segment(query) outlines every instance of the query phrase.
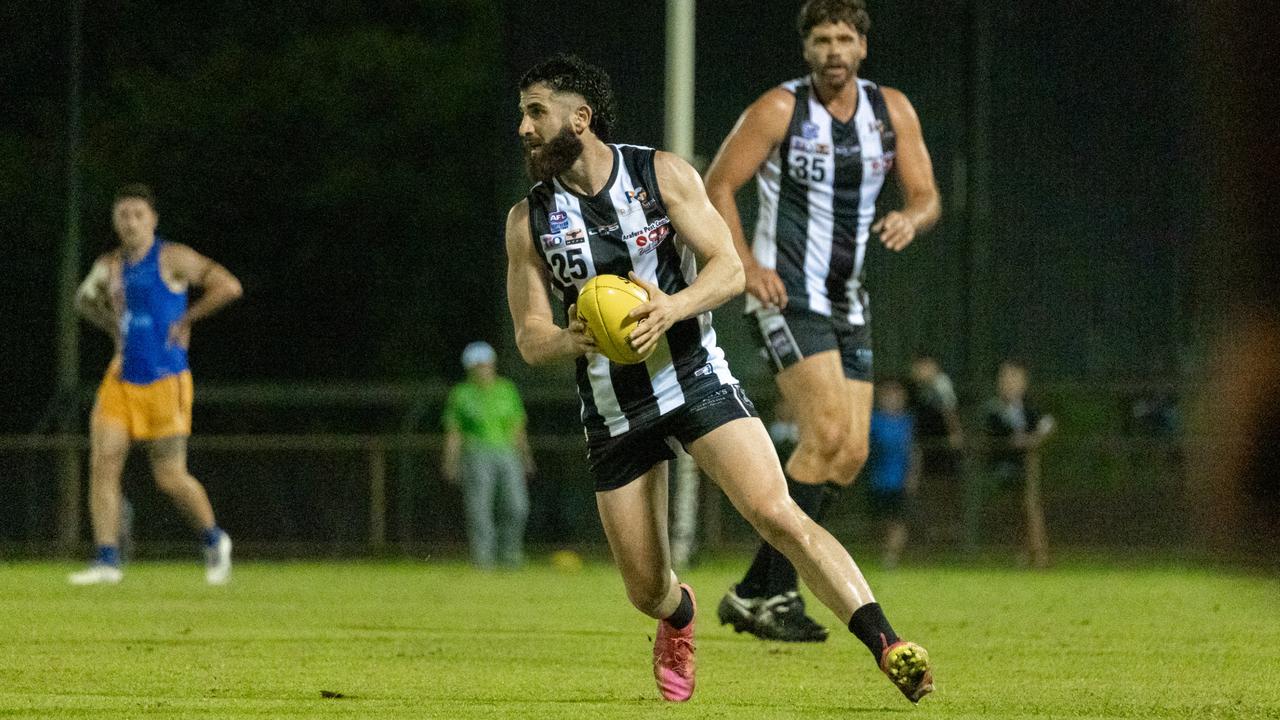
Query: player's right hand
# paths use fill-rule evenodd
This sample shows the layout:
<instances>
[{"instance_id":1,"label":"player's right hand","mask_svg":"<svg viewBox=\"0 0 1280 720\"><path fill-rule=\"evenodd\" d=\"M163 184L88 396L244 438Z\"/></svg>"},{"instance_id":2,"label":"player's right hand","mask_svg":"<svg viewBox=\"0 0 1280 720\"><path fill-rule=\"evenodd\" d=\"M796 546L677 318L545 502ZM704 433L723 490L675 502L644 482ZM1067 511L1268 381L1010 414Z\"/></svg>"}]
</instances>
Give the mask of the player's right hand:
<instances>
[{"instance_id":1,"label":"player's right hand","mask_svg":"<svg viewBox=\"0 0 1280 720\"><path fill-rule=\"evenodd\" d=\"M577 312L576 303L569 305L568 314L569 321L567 331L576 351L575 356L596 352L596 343L587 325L579 316Z\"/></svg>"},{"instance_id":2,"label":"player's right hand","mask_svg":"<svg viewBox=\"0 0 1280 720\"><path fill-rule=\"evenodd\" d=\"M777 272L753 262L744 266L746 291L762 303L784 309L788 300L785 287Z\"/></svg>"}]
</instances>

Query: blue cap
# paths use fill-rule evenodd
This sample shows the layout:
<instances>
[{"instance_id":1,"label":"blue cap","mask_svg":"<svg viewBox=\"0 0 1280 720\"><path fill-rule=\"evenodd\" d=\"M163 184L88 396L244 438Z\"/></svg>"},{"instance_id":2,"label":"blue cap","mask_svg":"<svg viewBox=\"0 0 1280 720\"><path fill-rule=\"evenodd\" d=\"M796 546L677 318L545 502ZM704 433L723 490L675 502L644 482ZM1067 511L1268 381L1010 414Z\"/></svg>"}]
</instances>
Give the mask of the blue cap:
<instances>
[{"instance_id":1,"label":"blue cap","mask_svg":"<svg viewBox=\"0 0 1280 720\"><path fill-rule=\"evenodd\" d=\"M483 341L476 341L467 345L462 353L461 360L463 367L468 370L479 365L486 364L494 364L496 360L496 354L492 346Z\"/></svg>"}]
</instances>

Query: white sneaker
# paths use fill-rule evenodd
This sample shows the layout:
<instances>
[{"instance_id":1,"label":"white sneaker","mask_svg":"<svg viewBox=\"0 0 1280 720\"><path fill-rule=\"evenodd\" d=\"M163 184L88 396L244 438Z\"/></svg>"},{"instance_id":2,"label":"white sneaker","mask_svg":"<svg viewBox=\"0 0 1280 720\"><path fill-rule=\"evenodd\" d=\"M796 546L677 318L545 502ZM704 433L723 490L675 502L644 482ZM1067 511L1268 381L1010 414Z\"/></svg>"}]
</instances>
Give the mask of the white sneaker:
<instances>
[{"instance_id":1,"label":"white sneaker","mask_svg":"<svg viewBox=\"0 0 1280 720\"><path fill-rule=\"evenodd\" d=\"M116 584L122 581L123 573L119 567L98 563L94 563L87 569L69 574L68 582L73 585L79 586L101 584Z\"/></svg>"},{"instance_id":2,"label":"white sneaker","mask_svg":"<svg viewBox=\"0 0 1280 720\"><path fill-rule=\"evenodd\" d=\"M230 581L231 569L231 561L232 541L226 533L222 532L217 541L212 547L206 547L204 551L206 564L206 582L211 585L224 585Z\"/></svg>"}]
</instances>

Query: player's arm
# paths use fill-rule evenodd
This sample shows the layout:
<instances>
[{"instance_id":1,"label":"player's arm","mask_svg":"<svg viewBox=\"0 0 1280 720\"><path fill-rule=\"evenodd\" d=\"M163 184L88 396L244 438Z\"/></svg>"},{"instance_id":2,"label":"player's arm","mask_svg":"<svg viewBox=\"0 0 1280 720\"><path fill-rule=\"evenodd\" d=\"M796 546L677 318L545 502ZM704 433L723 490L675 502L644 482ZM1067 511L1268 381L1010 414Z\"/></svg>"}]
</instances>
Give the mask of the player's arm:
<instances>
[{"instance_id":1,"label":"player's arm","mask_svg":"<svg viewBox=\"0 0 1280 720\"><path fill-rule=\"evenodd\" d=\"M462 439L461 433L455 428L449 428L445 434L441 458L441 474L448 483L457 483L460 478Z\"/></svg>"},{"instance_id":2,"label":"player's arm","mask_svg":"<svg viewBox=\"0 0 1280 720\"><path fill-rule=\"evenodd\" d=\"M79 315L93 325L101 329L115 340L119 340L119 327L117 314L112 305L110 297L110 269L113 258L108 254L98 258L87 275L78 288L75 297L75 307Z\"/></svg>"},{"instance_id":3,"label":"player's arm","mask_svg":"<svg viewBox=\"0 0 1280 720\"><path fill-rule=\"evenodd\" d=\"M785 308L786 298L785 286L775 271L762 267L756 262L745 234L736 202L736 192L752 179L757 170L785 137L790 117L794 109L795 95L783 89L776 88L766 93L745 110L722 144L706 173L706 194L729 228L735 249L744 267L746 291L765 303Z\"/></svg>"},{"instance_id":4,"label":"player's arm","mask_svg":"<svg viewBox=\"0 0 1280 720\"><path fill-rule=\"evenodd\" d=\"M744 275L741 260L735 251L728 226L709 200L699 175L689 164L674 154L659 152L655 154L655 173L671 223L681 240L697 256L699 272L693 283L674 295L666 295L655 285L631 273L631 278L648 292L649 300L631 311L630 316L639 320L628 341L642 355L647 354L673 324L720 306L743 291Z\"/></svg>"},{"instance_id":5,"label":"player's arm","mask_svg":"<svg viewBox=\"0 0 1280 720\"><path fill-rule=\"evenodd\" d=\"M885 87L883 91L891 122L897 134L895 172L905 200L904 206L899 210L889 212L873 225L872 229L879 234L881 242L891 250L902 250L918 235L933 227L939 219L941 212L940 198L934 177L930 155L924 141L919 119L913 107L905 95L896 89Z\"/></svg>"},{"instance_id":6,"label":"player's arm","mask_svg":"<svg viewBox=\"0 0 1280 720\"><path fill-rule=\"evenodd\" d=\"M513 207L508 215L506 229L506 246L508 259L507 280L508 303L514 326L517 346L523 359L532 366L563 359L575 358L595 349L594 341L587 333L585 324L577 318L576 306L572 305L568 308L569 323L567 328L561 328L555 323L548 293L545 270L534 249L529 229L528 203L526 199Z\"/></svg>"},{"instance_id":7,"label":"player's arm","mask_svg":"<svg viewBox=\"0 0 1280 720\"><path fill-rule=\"evenodd\" d=\"M185 348L189 344L191 325L195 322L206 318L243 295L243 289L238 279L223 266L184 245L173 243L166 243L162 260L166 274L176 282L200 289L201 296L189 305L183 316L170 327L169 342Z\"/></svg>"}]
</instances>

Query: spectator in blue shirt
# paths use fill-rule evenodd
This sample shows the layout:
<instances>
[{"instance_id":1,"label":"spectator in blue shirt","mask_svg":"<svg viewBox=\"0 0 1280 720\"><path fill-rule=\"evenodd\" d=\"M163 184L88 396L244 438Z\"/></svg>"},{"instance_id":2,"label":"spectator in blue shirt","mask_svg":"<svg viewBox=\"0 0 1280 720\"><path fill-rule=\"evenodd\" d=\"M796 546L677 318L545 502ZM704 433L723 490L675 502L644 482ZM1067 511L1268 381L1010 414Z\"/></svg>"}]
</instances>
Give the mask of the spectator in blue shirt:
<instances>
[{"instance_id":1,"label":"spectator in blue shirt","mask_svg":"<svg viewBox=\"0 0 1280 720\"><path fill-rule=\"evenodd\" d=\"M908 536L907 526L909 498L915 491L917 482L916 465L914 458L914 420L907 410L907 394L903 385L895 380L884 380L877 384L875 391L876 406L872 414L870 429L870 454L867 467L871 508L874 515L885 521L886 529L883 563L886 568L897 567Z\"/></svg>"}]
</instances>

